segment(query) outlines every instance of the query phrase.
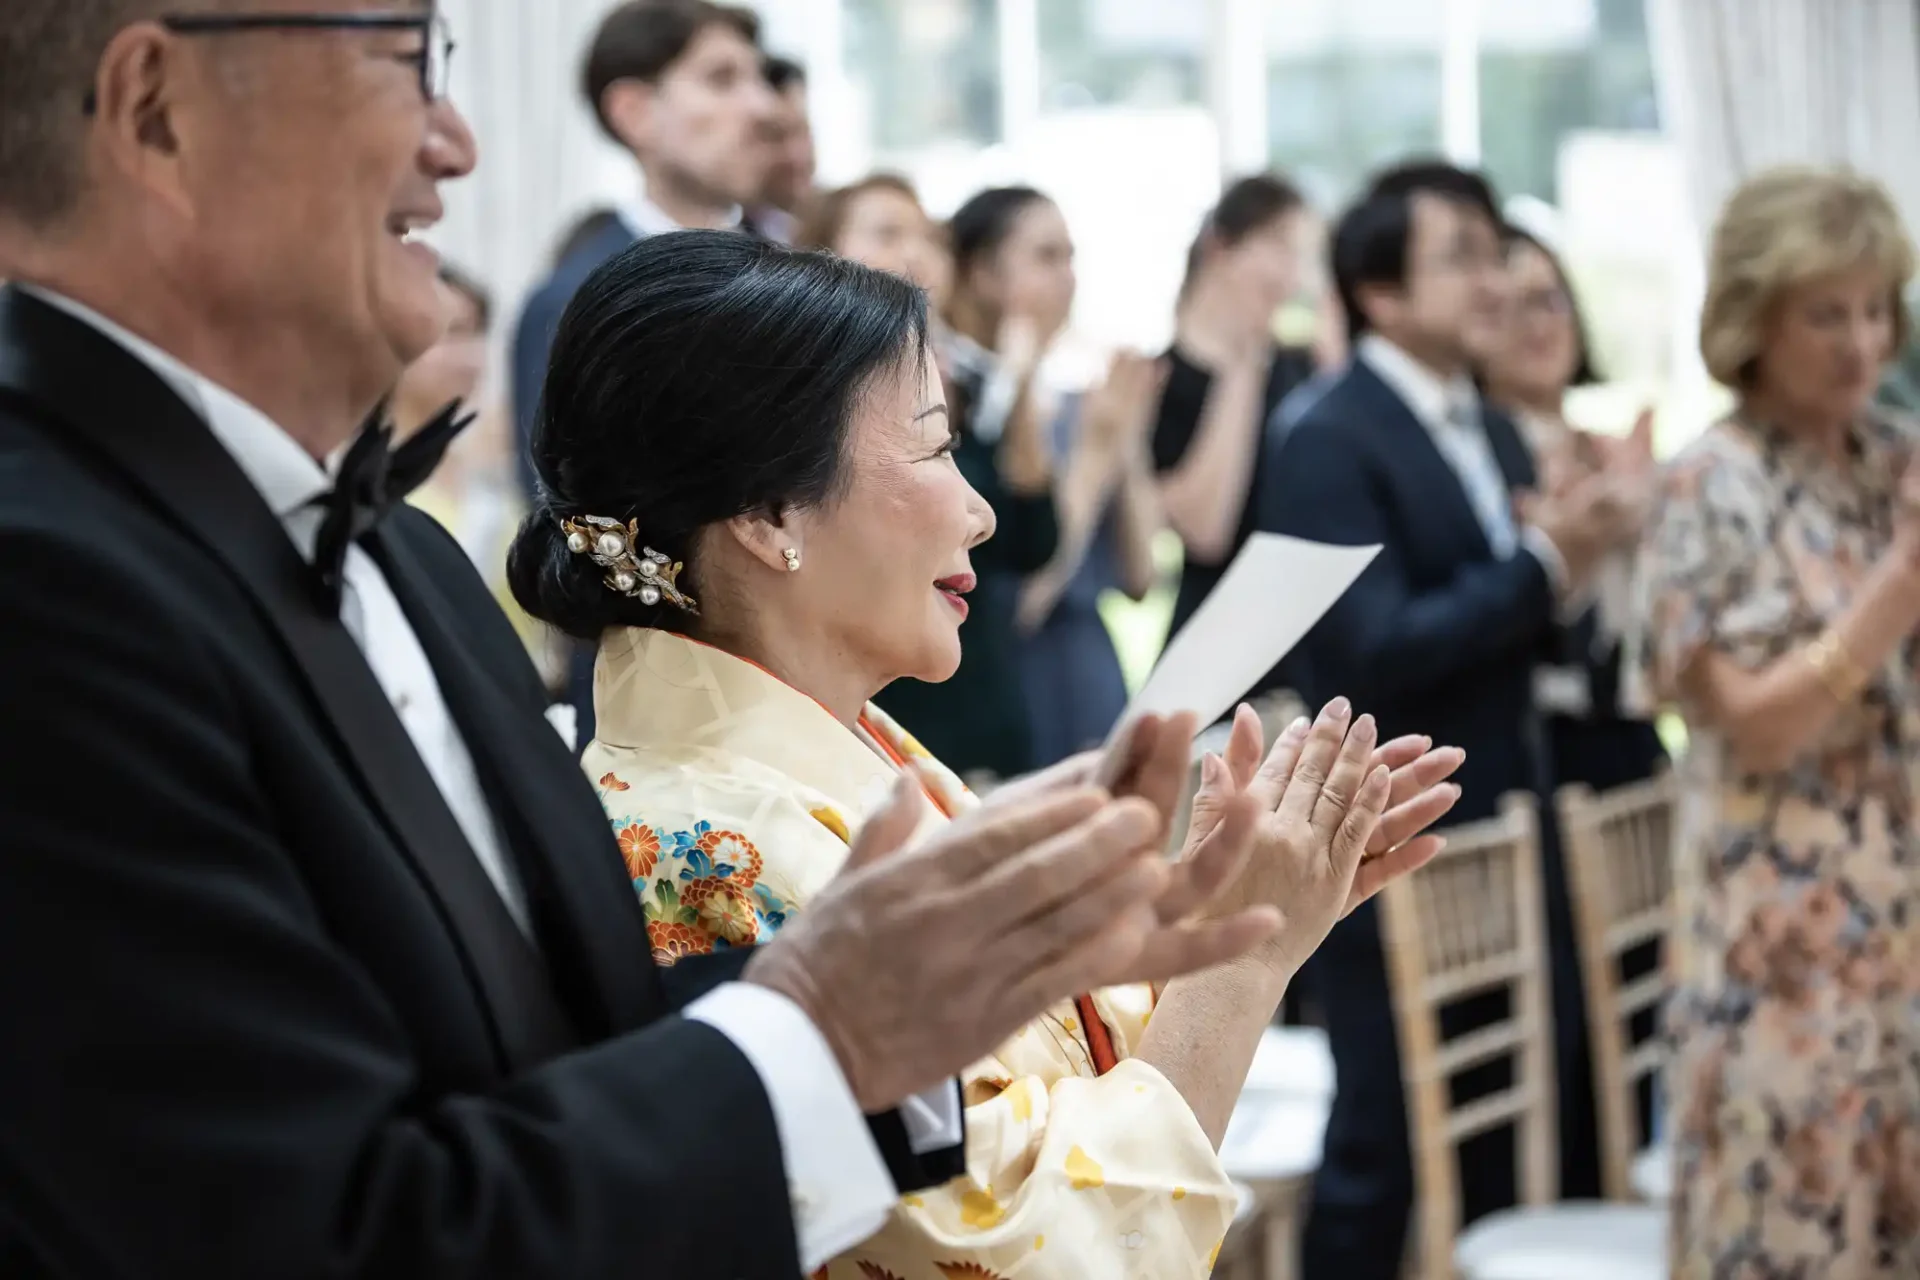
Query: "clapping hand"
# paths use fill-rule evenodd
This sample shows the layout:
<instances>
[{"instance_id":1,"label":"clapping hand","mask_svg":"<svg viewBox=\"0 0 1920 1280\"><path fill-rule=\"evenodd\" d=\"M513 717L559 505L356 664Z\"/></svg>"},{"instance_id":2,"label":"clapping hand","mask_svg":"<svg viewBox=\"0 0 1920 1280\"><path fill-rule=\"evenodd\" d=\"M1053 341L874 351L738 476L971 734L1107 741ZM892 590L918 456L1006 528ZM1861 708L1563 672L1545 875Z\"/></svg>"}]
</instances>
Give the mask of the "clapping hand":
<instances>
[{"instance_id":1,"label":"clapping hand","mask_svg":"<svg viewBox=\"0 0 1920 1280\"><path fill-rule=\"evenodd\" d=\"M1085 438L1118 454L1143 454L1151 423L1168 373L1166 362L1134 352L1118 352L1111 359L1106 379L1087 393L1080 409Z\"/></svg>"},{"instance_id":2,"label":"clapping hand","mask_svg":"<svg viewBox=\"0 0 1920 1280\"><path fill-rule=\"evenodd\" d=\"M1242 876L1225 898L1229 907L1265 901L1282 911L1284 925L1263 949L1264 957L1291 976L1339 921L1391 881L1422 866L1444 846L1444 839L1427 831L1456 804L1461 790L1448 780L1466 758L1458 747L1433 748L1430 739L1410 735L1376 746L1377 733L1370 715L1354 720L1346 699L1335 699L1311 723L1303 716L1283 731L1262 763L1262 732L1257 715L1243 705L1236 714L1225 755L1206 759L1187 838L1188 856L1202 856L1214 840L1244 838L1229 832L1239 806L1252 805L1254 850Z\"/></svg>"},{"instance_id":3,"label":"clapping hand","mask_svg":"<svg viewBox=\"0 0 1920 1280\"><path fill-rule=\"evenodd\" d=\"M1444 783L1463 757L1456 749L1428 750L1425 739L1402 739L1374 752L1372 722L1335 703L1310 730L1289 729L1261 766L1258 720L1242 709L1226 762L1212 765L1179 861L1166 861L1167 825L1184 785L1195 722L1192 715L1142 716L1123 730L1107 753L1090 753L1001 789L983 807L908 848L926 805L915 779L905 773L886 806L862 826L843 872L750 961L743 977L794 999L825 1037L863 1109L881 1110L975 1062L1048 1007L1079 992L1126 982L1159 982L1251 954L1292 971L1351 907L1432 856L1440 845L1423 830L1452 806L1458 790Z\"/></svg>"},{"instance_id":4,"label":"clapping hand","mask_svg":"<svg viewBox=\"0 0 1920 1280\"><path fill-rule=\"evenodd\" d=\"M1651 512L1657 479L1653 440L1653 409L1642 408L1629 435L1621 437L1582 432L1574 434L1573 465L1542 468L1543 493L1563 508L1587 507L1592 516L1594 531L1608 550L1630 547L1638 543Z\"/></svg>"},{"instance_id":5,"label":"clapping hand","mask_svg":"<svg viewBox=\"0 0 1920 1280\"><path fill-rule=\"evenodd\" d=\"M1649 406L1643 408L1637 416L1633 427L1628 436L1612 440L1608 460L1609 469L1645 476L1651 473L1655 466L1653 430L1654 424L1654 409Z\"/></svg>"},{"instance_id":6,"label":"clapping hand","mask_svg":"<svg viewBox=\"0 0 1920 1280\"><path fill-rule=\"evenodd\" d=\"M1629 497L1610 470L1582 471L1571 468L1552 477L1553 483L1542 492L1523 491L1516 495L1515 512L1521 523L1538 529L1554 545L1574 582L1584 584L1597 562L1621 543L1632 525L1633 513Z\"/></svg>"},{"instance_id":7,"label":"clapping hand","mask_svg":"<svg viewBox=\"0 0 1920 1280\"><path fill-rule=\"evenodd\" d=\"M1179 857L1154 907L1158 924L1176 935L1184 922L1265 905L1278 908L1286 922L1271 944L1303 961L1335 923L1393 879L1422 865L1443 847L1444 839L1427 831L1457 803L1460 788L1448 781L1466 759L1459 747L1434 747L1428 738L1408 735L1376 747L1371 716L1350 727L1351 709L1338 699L1313 723L1302 717L1282 733L1262 762L1263 736L1258 716L1243 704L1236 713L1224 758L1207 757ZM991 804L1086 782L1148 801L1163 818L1155 833L1163 844L1187 777L1195 718L1144 715L1124 726L1106 752L1087 752L994 792ZM1307 898L1295 898L1296 884L1275 885L1274 870L1300 864L1299 842L1324 841L1321 857L1330 869L1339 861L1332 847L1348 819L1360 834L1357 865L1345 880L1348 892L1322 927ZM1360 752L1350 770L1384 771L1384 791L1378 812L1356 777L1332 769L1329 752ZM1297 809L1311 800L1311 818L1302 829ZM1337 816L1336 826L1313 833L1313 819L1324 825ZM1289 818L1283 803L1290 793L1297 811Z\"/></svg>"},{"instance_id":8,"label":"clapping hand","mask_svg":"<svg viewBox=\"0 0 1920 1280\"><path fill-rule=\"evenodd\" d=\"M995 351L1002 365L1019 378L1035 372L1063 328L1066 316L1052 314L1040 283L1016 277L995 334Z\"/></svg>"},{"instance_id":9,"label":"clapping hand","mask_svg":"<svg viewBox=\"0 0 1920 1280\"><path fill-rule=\"evenodd\" d=\"M1090 784L1115 797L1146 802L1156 819L1149 842L1156 852L1169 844L1171 816L1178 810L1191 766L1191 747L1198 721L1191 712L1165 716L1147 713L1125 723L1105 750L1084 752L1045 770L1009 783L992 793L988 806L1020 803L1047 793ZM1255 849L1251 837L1258 814L1253 800L1222 803L1207 824L1211 839L1201 841L1189 832L1181 858L1170 864L1153 905L1155 930L1127 975L1113 977L1098 986L1125 981L1160 981L1186 970L1181 964L1197 914L1240 876Z\"/></svg>"},{"instance_id":10,"label":"clapping hand","mask_svg":"<svg viewBox=\"0 0 1920 1280\"><path fill-rule=\"evenodd\" d=\"M1166 814L1177 797L1192 730L1191 716L1136 727L1123 786L1140 792L1117 796L1085 782L1094 765L1086 759L995 793L992 801L909 848L926 804L912 775L904 773L887 805L861 827L843 871L753 957L742 977L793 999L825 1037L862 1108L882 1110L977 1061L1050 1006L1083 991L1126 982L1163 980L1249 954L1279 929L1280 913L1262 903L1188 920L1174 902L1210 898L1244 866L1250 843L1227 836L1208 854L1176 868L1164 859Z\"/></svg>"}]
</instances>

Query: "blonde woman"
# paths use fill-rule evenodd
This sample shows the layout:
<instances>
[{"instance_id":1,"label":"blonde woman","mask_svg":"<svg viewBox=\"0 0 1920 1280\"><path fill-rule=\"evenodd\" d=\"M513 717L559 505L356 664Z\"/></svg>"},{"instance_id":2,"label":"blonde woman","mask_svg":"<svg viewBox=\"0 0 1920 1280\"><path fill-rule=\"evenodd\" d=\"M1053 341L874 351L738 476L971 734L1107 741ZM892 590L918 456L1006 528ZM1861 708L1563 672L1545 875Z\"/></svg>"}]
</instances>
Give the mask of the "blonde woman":
<instances>
[{"instance_id":1,"label":"blonde woman","mask_svg":"<svg viewBox=\"0 0 1920 1280\"><path fill-rule=\"evenodd\" d=\"M1920 470L1912 466L1913 429L1872 407L1877 378L1905 332L1900 295L1914 268L1913 249L1884 190L1845 172L1794 169L1757 176L1731 196L1714 235L1700 337L1707 368L1739 397L1736 411L1685 451L1668 473L1644 558L1644 671L1656 693L1683 707L1690 732L1681 869L1684 912L1671 1017L1674 1149L1673 1273L1679 1280L1781 1277L1864 1280L1920 1275L1920 846L1913 813L1920 763Z\"/></svg>"}]
</instances>

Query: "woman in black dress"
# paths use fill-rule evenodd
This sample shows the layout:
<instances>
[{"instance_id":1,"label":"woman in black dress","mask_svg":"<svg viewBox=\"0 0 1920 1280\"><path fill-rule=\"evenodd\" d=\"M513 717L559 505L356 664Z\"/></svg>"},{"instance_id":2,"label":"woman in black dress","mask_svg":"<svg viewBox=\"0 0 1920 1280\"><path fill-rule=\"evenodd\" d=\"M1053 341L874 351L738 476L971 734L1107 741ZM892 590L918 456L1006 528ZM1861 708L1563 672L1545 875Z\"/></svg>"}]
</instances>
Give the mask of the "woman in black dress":
<instances>
[{"instance_id":1,"label":"woman in black dress","mask_svg":"<svg viewBox=\"0 0 1920 1280\"><path fill-rule=\"evenodd\" d=\"M1211 211L1191 251L1152 442L1166 519L1181 538L1186 555L1169 634L1177 633L1211 591L1255 526L1252 498L1275 451L1267 443L1268 425L1285 394L1311 377L1315 366L1310 352L1278 346L1272 329L1274 314L1299 288L1299 239L1308 213L1297 190L1276 176L1258 175L1231 184Z\"/></svg>"},{"instance_id":2,"label":"woman in black dress","mask_svg":"<svg viewBox=\"0 0 1920 1280\"><path fill-rule=\"evenodd\" d=\"M1016 187L990 189L968 200L948 223L953 272L941 353L956 433L953 457L966 479L994 510L997 532L971 554L978 581L962 631L962 659L954 676L942 684L897 680L878 697L878 704L962 778L1010 777L1035 767L1033 741L1019 667L1016 613L1022 581L1052 560L1061 539L1054 494L1053 451L1035 387L1041 359L1068 319L1074 288L1071 244L1057 206L1036 190Z\"/></svg>"}]
</instances>

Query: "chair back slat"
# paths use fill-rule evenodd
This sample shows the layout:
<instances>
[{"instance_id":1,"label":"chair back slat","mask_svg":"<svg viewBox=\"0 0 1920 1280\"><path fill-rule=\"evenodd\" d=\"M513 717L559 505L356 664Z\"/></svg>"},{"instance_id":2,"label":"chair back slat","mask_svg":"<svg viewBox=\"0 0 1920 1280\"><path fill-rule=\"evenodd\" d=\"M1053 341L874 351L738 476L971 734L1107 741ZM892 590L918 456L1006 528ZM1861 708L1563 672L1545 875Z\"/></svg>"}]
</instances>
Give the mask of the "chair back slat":
<instances>
[{"instance_id":1,"label":"chair back slat","mask_svg":"<svg viewBox=\"0 0 1920 1280\"><path fill-rule=\"evenodd\" d=\"M1556 1102L1536 805L1531 795L1508 796L1497 818L1447 829L1447 846L1428 866L1387 886L1379 904L1407 1095L1419 1205L1415 1246L1430 1275L1447 1277L1460 1221L1458 1146L1477 1134L1510 1126L1518 1134L1521 1202L1542 1205L1554 1197L1557 1180ZM1441 1010L1483 992L1506 992L1506 1015L1448 1036L1442 1029ZM1502 1057L1513 1060L1513 1084L1456 1104L1451 1081L1461 1072Z\"/></svg>"},{"instance_id":2,"label":"chair back slat","mask_svg":"<svg viewBox=\"0 0 1920 1280\"><path fill-rule=\"evenodd\" d=\"M1660 1071L1664 1057L1658 1013L1669 987L1669 947L1674 921L1674 840L1677 829L1677 783L1670 772L1655 778L1597 794L1580 787L1564 788L1556 798L1573 897L1594 1062L1604 1193L1609 1199L1632 1199L1631 1163L1651 1137L1641 1119L1643 1082ZM1628 978L1629 963L1645 970Z\"/></svg>"}]
</instances>

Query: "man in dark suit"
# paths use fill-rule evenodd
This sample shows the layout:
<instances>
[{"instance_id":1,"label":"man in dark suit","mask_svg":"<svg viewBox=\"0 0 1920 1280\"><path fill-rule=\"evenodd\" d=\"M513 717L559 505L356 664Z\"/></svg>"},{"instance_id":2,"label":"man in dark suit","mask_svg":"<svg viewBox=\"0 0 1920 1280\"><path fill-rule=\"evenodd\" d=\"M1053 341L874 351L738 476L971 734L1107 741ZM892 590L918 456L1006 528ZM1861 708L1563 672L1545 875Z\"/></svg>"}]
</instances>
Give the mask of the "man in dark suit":
<instances>
[{"instance_id":1,"label":"man in dark suit","mask_svg":"<svg viewBox=\"0 0 1920 1280\"><path fill-rule=\"evenodd\" d=\"M432 7L263 0L245 16L192 0L11 0L0 33L0 275L0 496L0 1014L0 1271L11 1277L794 1277L879 1227L901 1190L942 1181L962 1167L956 1071L1055 1000L1116 979L1207 964L1251 944L1246 932L1201 925L1209 939L1148 920L1137 899L1161 869L1151 817L1081 789L1046 789L918 849L893 853L917 817L905 790L863 830L850 870L770 945L662 974L652 968L642 916L594 793L541 713L545 701L517 640L454 540L396 500L448 439L446 418L395 452L361 422L445 323L434 255L407 240L439 215L438 183L472 167L472 136L443 95L448 38Z\"/></svg>"},{"instance_id":2,"label":"man in dark suit","mask_svg":"<svg viewBox=\"0 0 1920 1280\"><path fill-rule=\"evenodd\" d=\"M756 232L779 243L792 245L802 217L816 197L816 149L810 119L808 87L804 67L789 58L770 56L763 61L763 74L776 96L777 108L763 128L772 157L761 190L747 216Z\"/></svg>"},{"instance_id":3,"label":"man in dark suit","mask_svg":"<svg viewBox=\"0 0 1920 1280\"><path fill-rule=\"evenodd\" d=\"M510 391L520 473L529 498L535 491L530 445L554 335L568 303L591 271L642 237L683 229L736 227L752 233L743 218L746 204L760 197L775 156L767 135L781 105L765 74L756 17L750 10L698 0L628 0L607 14L590 46L582 74L583 94L607 136L635 156L645 188L563 257L528 299L512 338ZM569 664L567 699L574 707L581 745L594 733L591 647L576 647Z\"/></svg>"},{"instance_id":4,"label":"man in dark suit","mask_svg":"<svg viewBox=\"0 0 1920 1280\"><path fill-rule=\"evenodd\" d=\"M1505 297L1499 220L1490 190L1475 175L1434 163L1391 172L1339 222L1332 248L1334 274L1356 349L1347 371L1307 406L1289 432L1260 511L1270 530L1342 545L1380 544L1383 551L1304 642L1308 704L1339 690L1374 710L1384 734L1419 732L1465 749L1453 822L1488 818L1509 791L1544 792L1546 772L1530 685L1535 657L1553 651L1561 618L1601 548L1607 516L1598 487L1543 496L1526 521L1515 515L1515 493L1536 485L1529 456L1513 423L1481 405L1471 378L1473 356L1499 329ZM1338 1090L1302 1241L1307 1280L1395 1280L1413 1196L1412 1167L1393 1017L1375 909L1368 904L1339 926L1311 967L1309 986L1326 1020L1337 1067ZM1563 1068L1583 1077L1586 1050L1564 881L1556 851L1548 852L1557 1014ZM1462 1197L1469 1217L1512 1201L1512 1149L1496 1142L1468 1158ZM1561 1137L1574 1164L1592 1164L1590 1084L1565 1089L1569 1111L1587 1110Z\"/></svg>"}]
</instances>

